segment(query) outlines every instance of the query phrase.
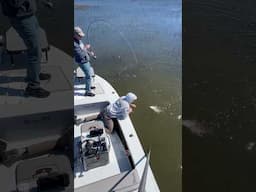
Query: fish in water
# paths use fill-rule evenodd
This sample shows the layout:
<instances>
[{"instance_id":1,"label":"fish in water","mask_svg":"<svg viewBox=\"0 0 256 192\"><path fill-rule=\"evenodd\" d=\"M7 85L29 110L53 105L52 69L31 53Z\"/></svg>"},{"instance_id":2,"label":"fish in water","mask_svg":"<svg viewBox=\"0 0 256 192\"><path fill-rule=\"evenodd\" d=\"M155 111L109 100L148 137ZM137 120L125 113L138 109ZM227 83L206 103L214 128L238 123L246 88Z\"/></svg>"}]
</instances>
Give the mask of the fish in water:
<instances>
[{"instance_id":1,"label":"fish in water","mask_svg":"<svg viewBox=\"0 0 256 192\"><path fill-rule=\"evenodd\" d=\"M52 9L54 7L53 2L49 1L51 0L46 0L45 2L44 0L44 5L47 7Z\"/></svg>"},{"instance_id":2,"label":"fish in water","mask_svg":"<svg viewBox=\"0 0 256 192\"><path fill-rule=\"evenodd\" d=\"M153 110L153 111L157 113L161 113L162 111L162 109L160 107L156 106L149 106L149 108Z\"/></svg>"},{"instance_id":3,"label":"fish in water","mask_svg":"<svg viewBox=\"0 0 256 192\"><path fill-rule=\"evenodd\" d=\"M255 142L249 142L246 147L246 148L248 151L252 150L255 146Z\"/></svg>"},{"instance_id":4,"label":"fish in water","mask_svg":"<svg viewBox=\"0 0 256 192\"><path fill-rule=\"evenodd\" d=\"M183 120L182 122L182 126L188 129L194 134L201 137L207 134L210 134L211 132L211 130L209 129L207 129L206 125L202 122L201 122L194 120Z\"/></svg>"}]
</instances>

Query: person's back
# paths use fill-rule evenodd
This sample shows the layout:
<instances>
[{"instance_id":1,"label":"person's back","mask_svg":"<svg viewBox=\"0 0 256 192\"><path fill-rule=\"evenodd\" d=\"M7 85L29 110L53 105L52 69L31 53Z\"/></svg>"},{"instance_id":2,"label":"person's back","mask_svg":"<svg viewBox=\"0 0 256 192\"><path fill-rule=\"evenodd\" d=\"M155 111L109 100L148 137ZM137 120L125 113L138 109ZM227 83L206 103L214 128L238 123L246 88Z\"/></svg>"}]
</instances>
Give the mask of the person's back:
<instances>
[{"instance_id":1,"label":"person's back","mask_svg":"<svg viewBox=\"0 0 256 192\"><path fill-rule=\"evenodd\" d=\"M136 105L132 103L137 99L137 96L134 94L130 92L125 96L120 97L118 100L113 103L108 105L101 114L102 120L103 118L104 125L108 133L110 133L113 131L114 127L114 119L121 120L122 120L126 119L136 106Z\"/></svg>"},{"instance_id":2,"label":"person's back","mask_svg":"<svg viewBox=\"0 0 256 192\"><path fill-rule=\"evenodd\" d=\"M116 102L108 106L106 110L107 110L107 113L110 118L115 118L119 120L123 120L124 119L128 116L129 112L130 106L128 102L122 98L119 98Z\"/></svg>"}]
</instances>

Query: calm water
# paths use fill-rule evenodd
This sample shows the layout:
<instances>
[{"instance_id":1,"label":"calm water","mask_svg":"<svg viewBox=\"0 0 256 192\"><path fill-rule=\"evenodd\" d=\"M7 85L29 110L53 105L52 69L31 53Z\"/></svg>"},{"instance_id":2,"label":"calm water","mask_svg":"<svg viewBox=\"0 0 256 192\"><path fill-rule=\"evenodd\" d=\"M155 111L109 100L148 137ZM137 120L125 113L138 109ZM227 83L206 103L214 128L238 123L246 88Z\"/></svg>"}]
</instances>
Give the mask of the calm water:
<instances>
[{"instance_id":1,"label":"calm water","mask_svg":"<svg viewBox=\"0 0 256 192\"><path fill-rule=\"evenodd\" d=\"M185 0L183 6L183 35L182 39L183 43L183 84L182 88L183 92L183 119L197 121L187 121L187 129L183 129L183 192L189 192L193 191L202 192L245 192L256 191L255 179L256 177L256 131L255 127L256 121L255 117L256 111L255 103L256 93L255 63L256 59L255 49L256 39L256 21L255 2L249 1L246 3L240 1L228 0L223 1L219 0L199 0L195 1ZM202 133L201 137L197 133Z\"/></svg>"},{"instance_id":2,"label":"calm water","mask_svg":"<svg viewBox=\"0 0 256 192\"><path fill-rule=\"evenodd\" d=\"M81 6L76 6L75 13L75 25L80 25L87 33L87 37L83 40L90 43L97 54L98 59L92 62L97 74L105 78L116 88L120 95L126 94L128 91L132 91L138 95L137 108L131 117L145 149L152 148L152 154L151 165L161 190L161 191L166 192L172 191L177 192L181 191L181 120L178 119L181 114L181 1L167 1L163 0L157 1L139 1L133 0L131 1L123 0L121 1L74 1ZM160 112L158 113L151 109L150 106L154 106Z\"/></svg>"}]
</instances>

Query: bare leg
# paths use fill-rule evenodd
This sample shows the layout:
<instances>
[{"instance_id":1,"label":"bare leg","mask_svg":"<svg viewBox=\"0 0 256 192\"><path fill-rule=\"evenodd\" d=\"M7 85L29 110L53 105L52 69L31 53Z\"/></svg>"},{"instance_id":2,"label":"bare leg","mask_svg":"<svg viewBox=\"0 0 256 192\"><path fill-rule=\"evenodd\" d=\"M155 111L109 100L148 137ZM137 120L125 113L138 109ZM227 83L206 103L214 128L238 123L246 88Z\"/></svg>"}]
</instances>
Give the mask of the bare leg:
<instances>
[{"instance_id":1,"label":"bare leg","mask_svg":"<svg viewBox=\"0 0 256 192\"><path fill-rule=\"evenodd\" d=\"M112 133L114 127L114 123L112 119L107 116L103 114L103 119L104 125L106 129L105 129L107 133L110 133L108 134Z\"/></svg>"}]
</instances>

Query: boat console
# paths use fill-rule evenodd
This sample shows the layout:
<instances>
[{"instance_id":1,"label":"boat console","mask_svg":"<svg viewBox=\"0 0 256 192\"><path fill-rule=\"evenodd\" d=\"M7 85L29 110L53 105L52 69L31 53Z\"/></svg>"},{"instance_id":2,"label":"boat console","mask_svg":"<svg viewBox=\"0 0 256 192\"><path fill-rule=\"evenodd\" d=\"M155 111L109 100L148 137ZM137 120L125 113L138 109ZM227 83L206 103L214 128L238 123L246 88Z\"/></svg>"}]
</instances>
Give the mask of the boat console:
<instances>
[{"instance_id":1,"label":"boat console","mask_svg":"<svg viewBox=\"0 0 256 192\"><path fill-rule=\"evenodd\" d=\"M103 166L109 163L109 154L110 144L109 137L106 133L105 131L103 122L99 120L86 122L80 126L81 130L81 141L78 143L80 152L80 157L83 167L84 171L98 167Z\"/></svg>"}]
</instances>

